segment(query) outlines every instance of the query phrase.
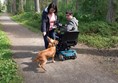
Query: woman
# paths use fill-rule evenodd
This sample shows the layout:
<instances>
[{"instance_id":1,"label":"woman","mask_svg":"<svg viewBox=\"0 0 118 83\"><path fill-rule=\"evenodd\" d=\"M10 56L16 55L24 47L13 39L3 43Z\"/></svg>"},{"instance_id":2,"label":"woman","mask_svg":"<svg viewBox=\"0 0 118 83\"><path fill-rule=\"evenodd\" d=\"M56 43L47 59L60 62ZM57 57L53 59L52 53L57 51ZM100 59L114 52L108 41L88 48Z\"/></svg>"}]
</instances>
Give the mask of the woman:
<instances>
[{"instance_id":1,"label":"woman","mask_svg":"<svg viewBox=\"0 0 118 83\"><path fill-rule=\"evenodd\" d=\"M57 19L57 7L54 3L50 3L48 7L46 8L45 9L42 14L42 18L41 31L43 34L43 35L45 46L46 49L48 47L48 43L47 36L48 36L53 39L55 39L55 34L54 29L57 27L55 27Z\"/></svg>"}]
</instances>

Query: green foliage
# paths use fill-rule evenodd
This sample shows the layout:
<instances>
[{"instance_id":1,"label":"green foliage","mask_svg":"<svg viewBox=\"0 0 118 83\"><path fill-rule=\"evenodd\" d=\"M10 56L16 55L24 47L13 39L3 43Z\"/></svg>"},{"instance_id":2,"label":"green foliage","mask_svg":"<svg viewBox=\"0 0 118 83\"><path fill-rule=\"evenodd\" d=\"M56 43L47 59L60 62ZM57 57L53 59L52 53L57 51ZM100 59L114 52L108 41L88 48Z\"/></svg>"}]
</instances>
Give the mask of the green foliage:
<instances>
[{"instance_id":1,"label":"green foliage","mask_svg":"<svg viewBox=\"0 0 118 83\"><path fill-rule=\"evenodd\" d=\"M79 37L79 41L89 46L95 47L99 49L103 48L107 48L116 47L118 46L118 37L116 36L107 37L103 37L99 35L90 35L92 36L88 35L80 35Z\"/></svg>"},{"instance_id":2,"label":"green foliage","mask_svg":"<svg viewBox=\"0 0 118 83\"><path fill-rule=\"evenodd\" d=\"M92 21L94 22L82 23L84 22L80 23L79 29L80 31L79 41L93 47L100 48L98 49L103 48L117 47L118 45L118 32L117 34L118 30L118 23L115 23L109 24L105 22L101 21Z\"/></svg>"},{"instance_id":3,"label":"green foliage","mask_svg":"<svg viewBox=\"0 0 118 83\"><path fill-rule=\"evenodd\" d=\"M0 13L2 10L2 4L0 0Z\"/></svg>"},{"instance_id":4,"label":"green foliage","mask_svg":"<svg viewBox=\"0 0 118 83\"><path fill-rule=\"evenodd\" d=\"M10 59L6 59L8 60L2 59L4 60L0 60L0 71L1 79L0 79L2 83L9 83L11 79L12 80L17 76L13 76L16 74L17 70L16 69L16 64Z\"/></svg>"},{"instance_id":5,"label":"green foliage","mask_svg":"<svg viewBox=\"0 0 118 83\"><path fill-rule=\"evenodd\" d=\"M108 1L106 0L103 1L103 0L69 0L67 4L66 0L62 1L59 1L58 5L59 3L58 8L59 12L63 12L64 15L65 11L69 9L73 11L75 17L76 17L82 22L94 21L103 20L103 21L106 20L107 8ZM76 2L78 1L78 9L76 9Z\"/></svg>"},{"instance_id":6,"label":"green foliage","mask_svg":"<svg viewBox=\"0 0 118 83\"><path fill-rule=\"evenodd\" d=\"M83 22L81 21L85 22L89 22L93 20L94 20L95 16L91 14L81 14L74 16L78 18L76 19L80 19L78 20L80 21Z\"/></svg>"},{"instance_id":7,"label":"green foliage","mask_svg":"<svg viewBox=\"0 0 118 83\"><path fill-rule=\"evenodd\" d=\"M4 34L4 33L0 31L0 49L4 49L9 48L10 44L9 45L9 40L7 38ZM3 41L3 39L4 39L4 40Z\"/></svg>"},{"instance_id":8,"label":"green foliage","mask_svg":"<svg viewBox=\"0 0 118 83\"><path fill-rule=\"evenodd\" d=\"M92 21L94 22L82 23L84 22L80 23L80 28L79 28L81 33L84 34L97 34L103 36L107 36L118 35L117 31L118 33L118 23L110 24L107 23L102 21Z\"/></svg>"},{"instance_id":9,"label":"green foliage","mask_svg":"<svg viewBox=\"0 0 118 83\"><path fill-rule=\"evenodd\" d=\"M58 14L58 18L61 23L64 24L66 23L66 19L64 14L66 13L60 12Z\"/></svg>"},{"instance_id":10,"label":"green foliage","mask_svg":"<svg viewBox=\"0 0 118 83\"><path fill-rule=\"evenodd\" d=\"M49 5L52 1L53 0L39 0L41 10L42 10Z\"/></svg>"},{"instance_id":11,"label":"green foliage","mask_svg":"<svg viewBox=\"0 0 118 83\"><path fill-rule=\"evenodd\" d=\"M7 7L7 12L11 13L11 0L8 0L6 5Z\"/></svg>"},{"instance_id":12,"label":"green foliage","mask_svg":"<svg viewBox=\"0 0 118 83\"><path fill-rule=\"evenodd\" d=\"M2 31L0 31L0 59L5 59L3 58L7 59L11 58L11 53L9 49L8 48L10 47L10 43L8 39Z\"/></svg>"},{"instance_id":13,"label":"green foliage","mask_svg":"<svg viewBox=\"0 0 118 83\"><path fill-rule=\"evenodd\" d=\"M24 12L24 13L14 16L13 15L13 19L19 22L30 26L36 28L34 29L39 29L39 28L41 21L41 15L37 13L31 12Z\"/></svg>"},{"instance_id":14,"label":"green foliage","mask_svg":"<svg viewBox=\"0 0 118 83\"><path fill-rule=\"evenodd\" d=\"M105 20L106 16L107 8L107 1L106 0L102 1L104 0L85 0L82 4L80 9L81 13L79 16L80 16L80 20L85 21L92 21L101 20Z\"/></svg>"},{"instance_id":15,"label":"green foliage","mask_svg":"<svg viewBox=\"0 0 118 83\"><path fill-rule=\"evenodd\" d=\"M27 12L35 11L34 4L34 0L26 0L26 2L24 6L24 11Z\"/></svg>"},{"instance_id":16,"label":"green foliage","mask_svg":"<svg viewBox=\"0 0 118 83\"><path fill-rule=\"evenodd\" d=\"M118 36L118 23L116 21L115 23L109 24L111 28L112 32L111 36L112 35L114 35Z\"/></svg>"},{"instance_id":17,"label":"green foliage","mask_svg":"<svg viewBox=\"0 0 118 83\"><path fill-rule=\"evenodd\" d=\"M16 83L17 81L21 82L21 78L17 75L17 67L16 63L12 60L12 55L11 57L12 53L10 49L9 50L10 46L10 43L8 39L4 33L5 32L0 31L0 83Z\"/></svg>"}]
</instances>

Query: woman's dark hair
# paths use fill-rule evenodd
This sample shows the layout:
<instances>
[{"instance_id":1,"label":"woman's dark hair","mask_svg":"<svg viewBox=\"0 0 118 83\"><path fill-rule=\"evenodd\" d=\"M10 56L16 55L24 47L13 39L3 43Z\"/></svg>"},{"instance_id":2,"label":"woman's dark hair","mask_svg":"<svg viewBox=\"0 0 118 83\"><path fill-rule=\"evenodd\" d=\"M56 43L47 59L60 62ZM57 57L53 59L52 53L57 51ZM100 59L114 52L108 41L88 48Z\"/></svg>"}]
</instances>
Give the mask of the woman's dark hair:
<instances>
[{"instance_id":1,"label":"woman's dark hair","mask_svg":"<svg viewBox=\"0 0 118 83\"><path fill-rule=\"evenodd\" d=\"M57 5L53 2L49 4L48 8L48 12L49 14L49 10L52 8L55 9L55 12L53 13L57 14Z\"/></svg>"},{"instance_id":2,"label":"woman's dark hair","mask_svg":"<svg viewBox=\"0 0 118 83\"><path fill-rule=\"evenodd\" d=\"M73 12L71 10L67 10L66 13L66 14L73 15Z\"/></svg>"}]
</instances>

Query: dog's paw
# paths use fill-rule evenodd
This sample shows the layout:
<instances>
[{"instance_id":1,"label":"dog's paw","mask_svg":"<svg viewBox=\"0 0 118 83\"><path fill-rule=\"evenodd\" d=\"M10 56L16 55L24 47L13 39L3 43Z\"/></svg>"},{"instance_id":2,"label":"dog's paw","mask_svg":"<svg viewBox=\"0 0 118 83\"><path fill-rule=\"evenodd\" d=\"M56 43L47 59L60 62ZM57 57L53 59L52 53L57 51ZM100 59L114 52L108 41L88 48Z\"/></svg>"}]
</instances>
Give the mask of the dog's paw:
<instances>
[{"instance_id":1,"label":"dog's paw","mask_svg":"<svg viewBox=\"0 0 118 83\"><path fill-rule=\"evenodd\" d=\"M52 61L52 63L55 63L55 61Z\"/></svg>"}]
</instances>

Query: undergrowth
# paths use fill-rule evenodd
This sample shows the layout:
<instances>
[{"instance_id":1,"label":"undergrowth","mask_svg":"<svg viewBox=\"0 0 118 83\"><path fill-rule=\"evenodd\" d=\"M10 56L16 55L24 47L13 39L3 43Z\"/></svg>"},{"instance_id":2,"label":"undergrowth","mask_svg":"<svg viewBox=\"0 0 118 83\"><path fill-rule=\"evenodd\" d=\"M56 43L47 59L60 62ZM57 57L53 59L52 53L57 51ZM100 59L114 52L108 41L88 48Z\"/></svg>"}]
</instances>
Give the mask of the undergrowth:
<instances>
[{"instance_id":1,"label":"undergrowth","mask_svg":"<svg viewBox=\"0 0 118 83\"><path fill-rule=\"evenodd\" d=\"M9 40L3 31L0 30L0 83L21 83L21 78L18 74L17 67L16 63L13 61L12 57L12 53L10 49L10 41Z\"/></svg>"}]
</instances>

